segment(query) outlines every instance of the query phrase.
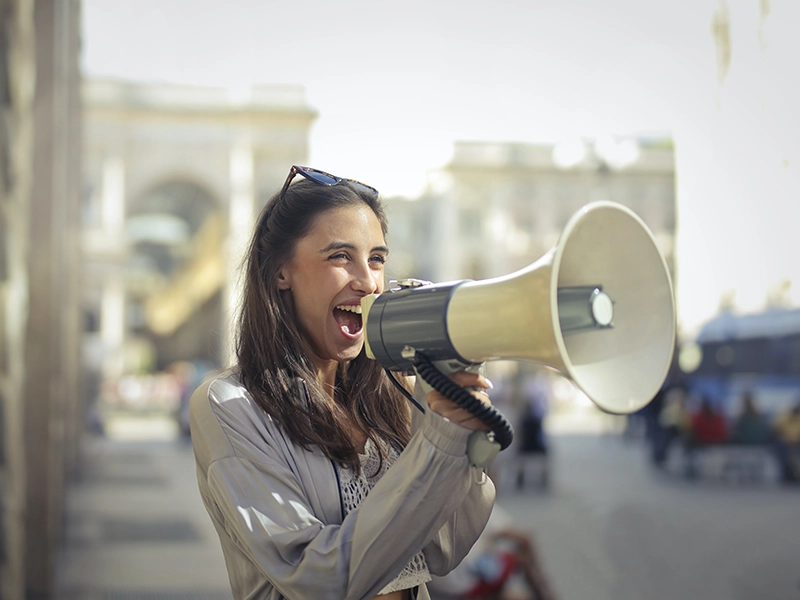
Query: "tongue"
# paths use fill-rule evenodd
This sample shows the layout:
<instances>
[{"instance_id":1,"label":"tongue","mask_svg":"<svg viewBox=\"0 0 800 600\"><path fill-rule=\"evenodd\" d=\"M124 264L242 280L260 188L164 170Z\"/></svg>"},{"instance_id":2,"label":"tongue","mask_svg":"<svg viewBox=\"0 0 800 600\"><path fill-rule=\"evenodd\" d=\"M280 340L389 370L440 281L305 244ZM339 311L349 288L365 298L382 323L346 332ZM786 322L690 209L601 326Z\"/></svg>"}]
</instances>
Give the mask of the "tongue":
<instances>
[{"instance_id":1,"label":"tongue","mask_svg":"<svg viewBox=\"0 0 800 600\"><path fill-rule=\"evenodd\" d=\"M334 309L334 317L342 331L349 334L355 334L361 329L362 323L361 316L351 312L339 309Z\"/></svg>"}]
</instances>

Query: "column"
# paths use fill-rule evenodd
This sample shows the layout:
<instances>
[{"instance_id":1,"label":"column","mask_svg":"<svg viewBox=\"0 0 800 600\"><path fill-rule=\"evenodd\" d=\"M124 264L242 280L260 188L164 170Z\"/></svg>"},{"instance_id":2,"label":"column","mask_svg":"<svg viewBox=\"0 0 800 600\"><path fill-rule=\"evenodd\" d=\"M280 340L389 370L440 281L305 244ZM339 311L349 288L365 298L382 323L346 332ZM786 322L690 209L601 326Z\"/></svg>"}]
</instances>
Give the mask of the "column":
<instances>
[{"instance_id":1,"label":"column","mask_svg":"<svg viewBox=\"0 0 800 600\"><path fill-rule=\"evenodd\" d=\"M251 238L254 225L254 160L250 131L240 131L231 149L229 165L230 181L230 191L228 221L228 230L225 246L227 266L225 288L223 292L223 315L221 352L224 360L231 364L235 363L235 327L241 300L241 272L244 256Z\"/></svg>"}]
</instances>

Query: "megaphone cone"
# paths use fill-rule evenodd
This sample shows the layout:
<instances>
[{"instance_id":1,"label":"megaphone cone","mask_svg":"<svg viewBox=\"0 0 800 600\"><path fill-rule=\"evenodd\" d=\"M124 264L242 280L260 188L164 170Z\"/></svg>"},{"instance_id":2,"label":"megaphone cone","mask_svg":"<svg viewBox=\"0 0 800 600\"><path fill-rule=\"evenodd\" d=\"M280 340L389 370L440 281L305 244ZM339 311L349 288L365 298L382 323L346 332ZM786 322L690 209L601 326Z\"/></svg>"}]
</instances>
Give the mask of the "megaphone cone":
<instances>
[{"instance_id":1,"label":"megaphone cone","mask_svg":"<svg viewBox=\"0 0 800 600\"><path fill-rule=\"evenodd\" d=\"M424 286L372 297L363 302L367 334L367 352L389 368L405 368L401 351L408 345L437 359L455 358L469 364L497 360L529 360L557 370L574 382L597 406L610 413L632 413L649 403L663 383L672 360L676 330L674 298L668 269L648 228L634 212L610 201L588 204L569 220L556 246L536 262L512 274L491 279Z\"/></svg>"}]
</instances>

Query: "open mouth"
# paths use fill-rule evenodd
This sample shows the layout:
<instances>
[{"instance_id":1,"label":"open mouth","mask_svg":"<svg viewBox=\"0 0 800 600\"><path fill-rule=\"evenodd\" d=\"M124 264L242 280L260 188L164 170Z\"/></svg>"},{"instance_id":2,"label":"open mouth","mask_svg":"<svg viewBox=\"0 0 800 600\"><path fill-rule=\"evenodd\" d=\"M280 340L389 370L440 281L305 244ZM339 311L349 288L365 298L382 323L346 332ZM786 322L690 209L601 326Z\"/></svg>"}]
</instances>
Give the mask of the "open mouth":
<instances>
[{"instance_id":1,"label":"open mouth","mask_svg":"<svg viewBox=\"0 0 800 600\"><path fill-rule=\"evenodd\" d=\"M362 309L360 304L358 305L340 305L334 308L333 315L342 332L349 335L354 335L359 333L362 328Z\"/></svg>"}]
</instances>

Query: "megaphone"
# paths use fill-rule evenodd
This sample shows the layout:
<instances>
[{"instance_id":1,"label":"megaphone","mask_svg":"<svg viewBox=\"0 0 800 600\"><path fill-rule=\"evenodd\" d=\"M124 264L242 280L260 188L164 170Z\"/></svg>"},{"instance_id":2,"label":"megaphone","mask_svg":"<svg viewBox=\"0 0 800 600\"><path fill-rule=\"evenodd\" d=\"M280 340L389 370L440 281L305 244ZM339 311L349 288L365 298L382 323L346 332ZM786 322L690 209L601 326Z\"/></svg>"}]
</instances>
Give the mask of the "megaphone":
<instances>
[{"instance_id":1,"label":"megaphone","mask_svg":"<svg viewBox=\"0 0 800 600\"><path fill-rule=\"evenodd\" d=\"M410 371L413 351L423 352L434 361L458 360L466 365L498 360L531 361L556 370L575 383L598 407L612 414L634 413L650 402L664 382L672 360L676 333L676 318L672 283L666 263L646 225L633 211L619 204L604 201L588 204L570 218L555 246L535 263L508 275L480 281L467 280L438 284L411 285L362 299L367 354L389 370Z\"/></svg>"}]
</instances>

